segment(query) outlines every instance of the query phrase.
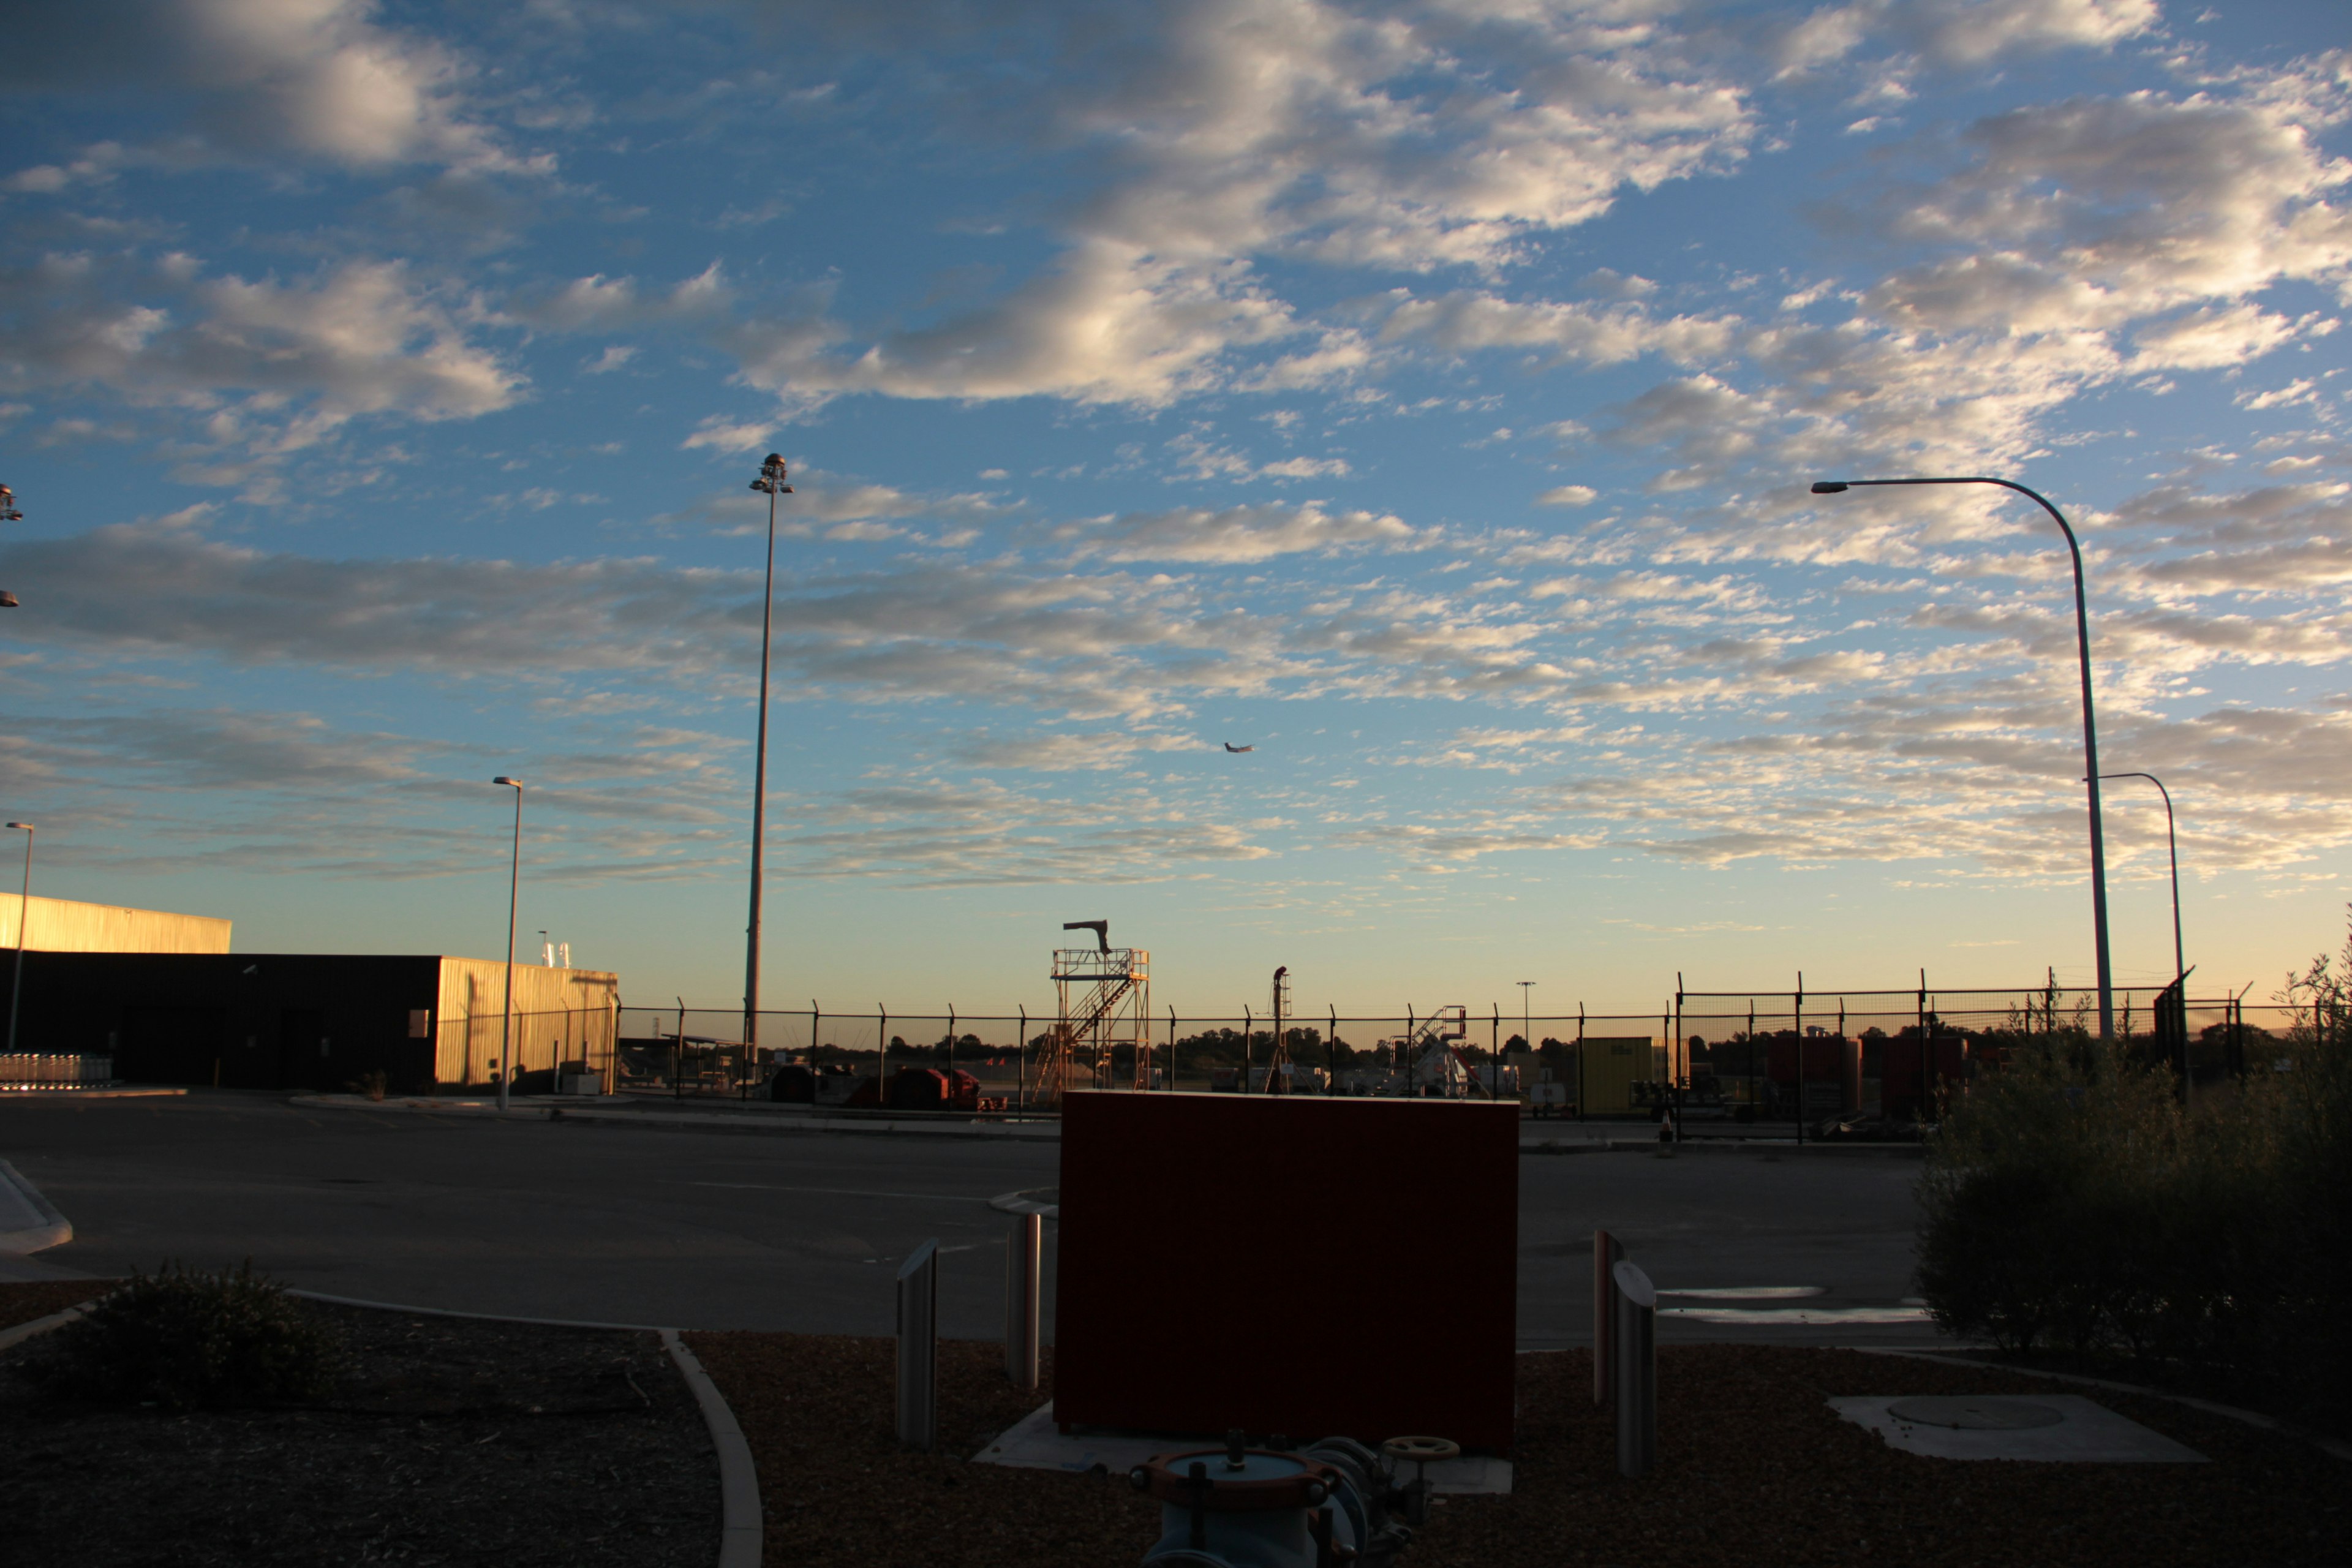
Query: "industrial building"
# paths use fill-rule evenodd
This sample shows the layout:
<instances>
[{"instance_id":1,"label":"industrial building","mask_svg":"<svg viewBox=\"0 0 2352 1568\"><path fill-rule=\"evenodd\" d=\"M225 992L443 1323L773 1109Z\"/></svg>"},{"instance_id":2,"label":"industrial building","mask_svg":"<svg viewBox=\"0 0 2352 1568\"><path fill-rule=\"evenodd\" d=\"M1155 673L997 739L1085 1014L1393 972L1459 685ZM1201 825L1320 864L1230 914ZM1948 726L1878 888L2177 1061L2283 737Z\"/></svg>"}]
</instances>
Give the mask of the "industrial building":
<instances>
[{"instance_id":1,"label":"industrial building","mask_svg":"<svg viewBox=\"0 0 2352 1568\"><path fill-rule=\"evenodd\" d=\"M37 899L31 900L17 1037L20 1053L79 1053L112 1058L112 1078L124 1082L342 1091L380 1072L388 1093L414 1093L495 1085L505 1016L506 963L445 955L230 954L227 920ZM609 1087L619 1000L614 973L519 963L513 969L513 1023L509 1058L517 1073L580 1063ZM16 900L5 900L6 947L15 947ZM0 965L0 995L5 994L6 965Z\"/></svg>"}]
</instances>

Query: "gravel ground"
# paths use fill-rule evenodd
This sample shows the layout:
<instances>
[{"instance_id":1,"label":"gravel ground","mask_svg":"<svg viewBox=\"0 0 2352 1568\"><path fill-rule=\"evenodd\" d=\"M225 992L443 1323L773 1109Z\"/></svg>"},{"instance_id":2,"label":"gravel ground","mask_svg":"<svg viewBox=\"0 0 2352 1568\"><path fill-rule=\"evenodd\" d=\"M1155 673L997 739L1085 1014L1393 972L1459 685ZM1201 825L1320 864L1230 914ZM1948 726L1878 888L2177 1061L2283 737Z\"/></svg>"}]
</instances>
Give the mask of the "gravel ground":
<instances>
[{"instance_id":1,"label":"gravel ground","mask_svg":"<svg viewBox=\"0 0 2352 1568\"><path fill-rule=\"evenodd\" d=\"M343 1340L348 1370L322 1406L190 1414L66 1404L40 1397L14 1369L43 1349L47 1335L0 1356L0 1559L46 1568L287 1568L372 1563L709 1568L718 1555L719 1511L716 1461L691 1394L652 1334L553 1329L311 1305Z\"/></svg>"},{"instance_id":2,"label":"gravel ground","mask_svg":"<svg viewBox=\"0 0 2352 1568\"><path fill-rule=\"evenodd\" d=\"M2257 1562L2269 1565L2342 1563L2352 1470L2306 1445L2159 1400L2074 1389L2209 1456L2212 1465L2032 1465L1932 1460L1895 1451L1826 1407L1829 1396L2056 1392L2065 1386L2015 1373L1833 1351L1725 1345L1664 1348L1660 1353L1660 1464L1652 1478L1629 1482L1615 1476L1612 1427L1590 1404L1590 1360L1583 1351L1521 1356L1516 1494L1445 1500L1402 1562L1408 1568L1513 1568L1577 1564L1633 1568L1739 1568L1839 1563L2031 1568ZM1121 1482L962 1463L1043 1398L1016 1395L1002 1378L1000 1345L952 1342L940 1345L942 1456L910 1454L894 1446L890 1341L722 1332L688 1338L739 1415L760 1468L771 1560L811 1566L1135 1564L1158 1535L1158 1510Z\"/></svg>"},{"instance_id":3,"label":"gravel ground","mask_svg":"<svg viewBox=\"0 0 2352 1568\"><path fill-rule=\"evenodd\" d=\"M111 1285L111 1280L60 1280L32 1282L0 1282L0 1331L38 1319L93 1299Z\"/></svg>"}]
</instances>

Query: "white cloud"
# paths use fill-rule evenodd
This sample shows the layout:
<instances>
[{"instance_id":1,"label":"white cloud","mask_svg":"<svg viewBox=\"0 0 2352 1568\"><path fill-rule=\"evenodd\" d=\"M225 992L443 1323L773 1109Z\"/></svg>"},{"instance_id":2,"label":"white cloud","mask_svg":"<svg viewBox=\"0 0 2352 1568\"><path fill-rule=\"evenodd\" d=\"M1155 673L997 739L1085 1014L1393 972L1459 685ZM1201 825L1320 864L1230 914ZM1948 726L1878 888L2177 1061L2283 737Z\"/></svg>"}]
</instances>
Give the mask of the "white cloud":
<instances>
[{"instance_id":1,"label":"white cloud","mask_svg":"<svg viewBox=\"0 0 2352 1568\"><path fill-rule=\"evenodd\" d=\"M477 168L513 166L480 122L468 118L458 89L467 73L457 56L436 42L376 25L373 0L98 0L68 8L31 7L12 18L8 61L0 73L15 94L62 94L129 86L164 100L193 94L191 131L196 139L164 150L177 162L201 156L209 148L237 155L289 155L362 167L426 160Z\"/></svg>"},{"instance_id":2,"label":"white cloud","mask_svg":"<svg viewBox=\"0 0 2352 1568\"><path fill-rule=\"evenodd\" d=\"M1549 507L1579 508L1589 506L1598 498L1598 492L1591 487L1574 484L1552 487L1536 496L1536 504Z\"/></svg>"},{"instance_id":3,"label":"white cloud","mask_svg":"<svg viewBox=\"0 0 2352 1568\"><path fill-rule=\"evenodd\" d=\"M1294 507L1276 504L1238 506L1221 510L1185 508L1156 512L1125 514L1085 531L1070 531L1086 553L1121 562L1179 561L1206 563L1248 563L1293 553L1323 552L1374 547L1398 548L1414 545L1422 534L1393 515L1361 510L1328 511L1315 502Z\"/></svg>"}]
</instances>

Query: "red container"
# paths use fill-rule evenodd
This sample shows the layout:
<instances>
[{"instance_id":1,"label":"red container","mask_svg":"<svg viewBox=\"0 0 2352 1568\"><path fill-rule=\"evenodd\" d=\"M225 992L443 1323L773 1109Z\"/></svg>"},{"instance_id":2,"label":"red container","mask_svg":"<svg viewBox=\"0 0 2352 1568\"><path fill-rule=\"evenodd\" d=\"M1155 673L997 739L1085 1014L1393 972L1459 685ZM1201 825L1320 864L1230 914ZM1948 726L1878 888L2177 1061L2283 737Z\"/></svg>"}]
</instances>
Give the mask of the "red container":
<instances>
[{"instance_id":1,"label":"red container","mask_svg":"<svg viewBox=\"0 0 2352 1568\"><path fill-rule=\"evenodd\" d=\"M1859 1043L1841 1036L1807 1036L1802 1042L1802 1061L1808 1105L1812 1105L1827 1094L1826 1086L1835 1086L1838 1111L1849 1114L1860 1109L1861 1065ZM1793 1090L1799 1060L1798 1040L1785 1030L1769 1040L1766 1068L1772 1083Z\"/></svg>"},{"instance_id":2,"label":"red container","mask_svg":"<svg viewBox=\"0 0 2352 1568\"><path fill-rule=\"evenodd\" d=\"M1966 1040L1960 1036L1938 1036L1925 1041L1914 1032L1885 1040L1879 1047L1882 1114L1894 1120L1933 1119L1938 1114L1936 1097L1939 1087L1963 1088L1968 1071Z\"/></svg>"},{"instance_id":3,"label":"red container","mask_svg":"<svg viewBox=\"0 0 2352 1568\"><path fill-rule=\"evenodd\" d=\"M1373 1443L1400 1435L1433 1434L1484 1450L1507 1451L1512 1440L1518 1166L1517 1105L1490 1102L1087 1091L1066 1098L1062 1137L1055 1335L1055 1416L1061 1423L1218 1437L1232 1427L1307 1440L1340 1434Z\"/></svg>"}]
</instances>

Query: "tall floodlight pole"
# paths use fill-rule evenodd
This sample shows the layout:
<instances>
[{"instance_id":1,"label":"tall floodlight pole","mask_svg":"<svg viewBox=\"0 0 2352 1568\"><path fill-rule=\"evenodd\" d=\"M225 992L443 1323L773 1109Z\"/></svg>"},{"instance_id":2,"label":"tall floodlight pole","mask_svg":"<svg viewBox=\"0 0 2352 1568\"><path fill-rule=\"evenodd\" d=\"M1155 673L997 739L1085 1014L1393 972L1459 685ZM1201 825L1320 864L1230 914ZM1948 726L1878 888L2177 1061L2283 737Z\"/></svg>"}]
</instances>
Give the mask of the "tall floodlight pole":
<instances>
[{"instance_id":1,"label":"tall floodlight pole","mask_svg":"<svg viewBox=\"0 0 2352 1568\"><path fill-rule=\"evenodd\" d=\"M2141 778L2156 785L2164 800L2168 824L2168 845L2170 866L2171 898L2176 954L2176 981L2186 973L2181 931L2180 908L2178 877L2178 860L2173 806L2167 788L2156 775L2142 772L2125 772L2100 775L2106 779Z\"/></svg>"},{"instance_id":2,"label":"tall floodlight pole","mask_svg":"<svg viewBox=\"0 0 2352 1568\"><path fill-rule=\"evenodd\" d=\"M7 829L23 831L26 834L22 889L20 896L18 939L14 962L6 1049L12 1056L16 1050L23 967L29 921L29 882L36 826L26 822L9 822Z\"/></svg>"},{"instance_id":3,"label":"tall floodlight pole","mask_svg":"<svg viewBox=\"0 0 2352 1568\"><path fill-rule=\"evenodd\" d=\"M13 490L7 485L0 484L0 523L22 521L23 513L16 507ZM19 602L13 593L0 590L0 608L18 607Z\"/></svg>"},{"instance_id":4,"label":"tall floodlight pole","mask_svg":"<svg viewBox=\"0 0 2352 1568\"><path fill-rule=\"evenodd\" d=\"M515 792L512 858L510 865L510 901L506 970L498 1102L501 1110L509 1107L510 1055L513 1017L514 948L519 892L520 830L524 786L522 780L500 774L492 781L495 784L511 787Z\"/></svg>"},{"instance_id":5,"label":"tall floodlight pole","mask_svg":"<svg viewBox=\"0 0 2352 1568\"><path fill-rule=\"evenodd\" d=\"M1523 1025L1522 1035L1523 1047L1529 1053L1530 1060L1534 1058L1535 1048L1531 1030L1531 988L1535 982L1524 980L1517 983L1522 990L1523 999ZM1498 1057L1497 1088L1499 1089L1499 1060Z\"/></svg>"},{"instance_id":6,"label":"tall floodlight pole","mask_svg":"<svg viewBox=\"0 0 2352 1568\"><path fill-rule=\"evenodd\" d=\"M768 496L768 524L755 763L754 803L751 840L742 1047L747 1067L756 1057L762 903L765 785L772 631L776 497L793 491L787 482L787 466L780 454L770 453L763 461L759 476L749 487Z\"/></svg>"},{"instance_id":7,"label":"tall floodlight pole","mask_svg":"<svg viewBox=\"0 0 2352 1568\"><path fill-rule=\"evenodd\" d=\"M2095 936L2095 954L2102 1041L2114 1038L2114 1013L2101 804L2084 566L2076 535L2061 511L2043 496L2023 485L1998 478L1974 476L1817 481L1810 488L1814 495L1840 494L1852 488L1972 484L1991 485L2022 494L2039 504L2058 523L2069 549L2074 575L2084 744Z\"/></svg>"}]
</instances>

